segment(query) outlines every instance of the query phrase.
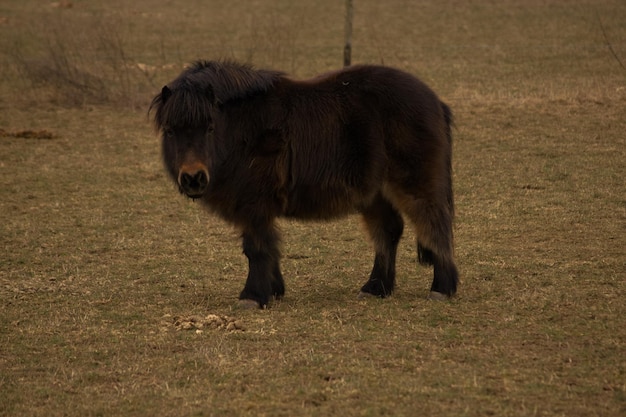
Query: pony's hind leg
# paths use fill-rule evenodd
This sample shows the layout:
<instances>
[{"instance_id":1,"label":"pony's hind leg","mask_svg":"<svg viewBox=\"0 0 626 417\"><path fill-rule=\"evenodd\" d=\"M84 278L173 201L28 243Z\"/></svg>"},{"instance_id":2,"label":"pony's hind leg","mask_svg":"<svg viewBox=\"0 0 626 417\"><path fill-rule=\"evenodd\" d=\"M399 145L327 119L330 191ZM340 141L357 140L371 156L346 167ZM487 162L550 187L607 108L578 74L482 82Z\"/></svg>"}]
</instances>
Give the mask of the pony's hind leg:
<instances>
[{"instance_id":1,"label":"pony's hind leg","mask_svg":"<svg viewBox=\"0 0 626 417\"><path fill-rule=\"evenodd\" d=\"M419 241L417 250L419 263L423 265L432 265L434 269L434 278L431 287L429 298L435 300L441 300L446 299L455 294L458 283L458 273L454 262L450 261L446 261L429 249L425 248Z\"/></svg>"},{"instance_id":2,"label":"pony's hind leg","mask_svg":"<svg viewBox=\"0 0 626 417\"><path fill-rule=\"evenodd\" d=\"M434 266L434 275L429 298L434 299L447 299L456 293L458 282L458 273L454 262L453 247L453 210L451 201L444 197L426 196L414 197L396 189L392 196L394 202L411 221L414 225L417 237L417 252L419 264Z\"/></svg>"},{"instance_id":3,"label":"pony's hind leg","mask_svg":"<svg viewBox=\"0 0 626 417\"><path fill-rule=\"evenodd\" d=\"M361 294L367 294L385 298L392 293L395 283L395 270L397 247L403 231L403 219L399 212L382 195L378 195L370 205L360 211L362 215L369 233L373 241L375 249L375 255L374 264L369 279L361 289Z\"/></svg>"},{"instance_id":4,"label":"pony's hind leg","mask_svg":"<svg viewBox=\"0 0 626 417\"><path fill-rule=\"evenodd\" d=\"M458 282L458 272L454 262L440 259L442 258L437 258L434 263L434 277L429 296L429 299L438 300L446 299L451 297L456 293Z\"/></svg>"},{"instance_id":5,"label":"pony's hind leg","mask_svg":"<svg viewBox=\"0 0 626 417\"><path fill-rule=\"evenodd\" d=\"M414 205L411 217L415 225L417 236L417 251L419 263L425 265L433 265L434 275L429 298L434 299L447 299L456 293L458 282L458 273L454 262L453 247L452 215L443 204L438 206L422 202Z\"/></svg>"}]
</instances>

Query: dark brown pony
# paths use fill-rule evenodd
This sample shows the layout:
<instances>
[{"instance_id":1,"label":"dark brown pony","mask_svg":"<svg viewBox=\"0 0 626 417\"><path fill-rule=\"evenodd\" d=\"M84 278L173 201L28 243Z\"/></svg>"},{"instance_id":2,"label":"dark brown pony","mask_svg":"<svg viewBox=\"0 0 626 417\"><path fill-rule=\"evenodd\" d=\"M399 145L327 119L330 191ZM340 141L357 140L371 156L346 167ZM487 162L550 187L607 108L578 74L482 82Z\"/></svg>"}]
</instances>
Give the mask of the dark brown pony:
<instances>
[{"instance_id":1,"label":"dark brown pony","mask_svg":"<svg viewBox=\"0 0 626 417\"><path fill-rule=\"evenodd\" d=\"M448 298L457 292L458 275L453 256L453 220L454 210L451 171L451 111L430 88L410 74L383 66L353 66L303 81L296 81L279 72L256 69L232 62L196 62L165 87L151 102L155 126L162 134L162 150L165 167L182 192L234 225L241 231L244 253L250 262L246 285L239 297L242 303L265 307L272 297L283 297L285 289L280 267L279 235L274 224L277 217L319 220L336 218L355 212L360 213L373 240L375 255L373 269L360 293L383 297L390 295L394 289L396 250L404 228L403 215L414 226L417 236L417 252L420 263L435 265L430 298Z\"/></svg>"}]
</instances>

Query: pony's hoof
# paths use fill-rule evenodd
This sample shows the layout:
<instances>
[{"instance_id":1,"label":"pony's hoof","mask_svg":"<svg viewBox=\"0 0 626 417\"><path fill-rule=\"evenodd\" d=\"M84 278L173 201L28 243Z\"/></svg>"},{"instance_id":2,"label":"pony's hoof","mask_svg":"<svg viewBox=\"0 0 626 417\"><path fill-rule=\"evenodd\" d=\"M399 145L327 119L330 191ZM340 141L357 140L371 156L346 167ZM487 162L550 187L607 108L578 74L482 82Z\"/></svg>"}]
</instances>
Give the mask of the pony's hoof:
<instances>
[{"instance_id":1,"label":"pony's hoof","mask_svg":"<svg viewBox=\"0 0 626 417\"><path fill-rule=\"evenodd\" d=\"M357 297L360 300L364 300L374 298L379 298L373 294L367 292L361 291L360 291Z\"/></svg>"},{"instance_id":2,"label":"pony's hoof","mask_svg":"<svg viewBox=\"0 0 626 417\"><path fill-rule=\"evenodd\" d=\"M248 299L240 299L237 304L237 307L244 310L259 309L259 304L256 300Z\"/></svg>"},{"instance_id":3,"label":"pony's hoof","mask_svg":"<svg viewBox=\"0 0 626 417\"><path fill-rule=\"evenodd\" d=\"M450 299L451 298L447 295L439 292L434 291L430 291L429 295L428 295L427 299L437 301L446 301Z\"/></svg>"}]
</instances>

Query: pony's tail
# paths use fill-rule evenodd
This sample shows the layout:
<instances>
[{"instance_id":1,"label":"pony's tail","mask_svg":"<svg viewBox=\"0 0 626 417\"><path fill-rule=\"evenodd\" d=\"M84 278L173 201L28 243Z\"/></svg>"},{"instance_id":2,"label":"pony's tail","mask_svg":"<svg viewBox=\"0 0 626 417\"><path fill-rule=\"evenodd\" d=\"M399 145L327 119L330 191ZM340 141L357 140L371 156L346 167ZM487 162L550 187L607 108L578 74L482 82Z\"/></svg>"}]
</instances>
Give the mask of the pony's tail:
<instances>
[{"instance_id":1,"label":"pony's tail","mask_svg":"<svg viewBox=\"0 0 626 417\"><path fill-rule=\"evenodd\" d=\"M452 111L448 105L442 102L441 103L445 125L445 132L447 141L446 145L448 149L446 160L446 173L447 177L446 190L446 201L450 215L450 219L454 220L454 203L452 183L452 128L454 124ZM419 263L426 266L434 264L436 257L432 250L423 246L418 240L417 250ZM452 235L452 225L450 228L450 232ZM453 241L453 236L451 235L451 241Z\"/></svg>"},{"instance_id":2,"label":"pony's tail","mask_svg":"<svg viewBox=\"0 0 626 417\"><path fill-rule=\"evenodd\" d=\"M444 119L446 124L446 135L448 143L448 151L446 163L446 168L448 176L447 191L447 201L450 212L452 218L454 218L455 211L454 202L452 182L452 149L453 145L452 134L452 128L454 124L453 115L451 110L449 106L441 101Z\"/></svg>"}]
</instances>

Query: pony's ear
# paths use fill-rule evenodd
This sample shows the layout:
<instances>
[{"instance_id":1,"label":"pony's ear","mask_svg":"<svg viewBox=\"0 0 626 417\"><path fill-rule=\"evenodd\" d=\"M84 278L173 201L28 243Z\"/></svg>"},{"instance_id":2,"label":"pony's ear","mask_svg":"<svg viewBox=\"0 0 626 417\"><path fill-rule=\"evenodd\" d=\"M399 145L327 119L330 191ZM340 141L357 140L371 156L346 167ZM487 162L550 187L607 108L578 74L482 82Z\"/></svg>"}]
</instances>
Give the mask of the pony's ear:
<instances>
[{"instance_id":1,"label":"pony's ear","mask_svg":"<svg viewBox=\"0 0 626 417\"><path fill-rule=\"evenodd\" d=\"M172 93L172 92L166 84L165 86L163 86L161 93L161 101L164 103L171 97Z\"/></svg>"}]
</instances>

